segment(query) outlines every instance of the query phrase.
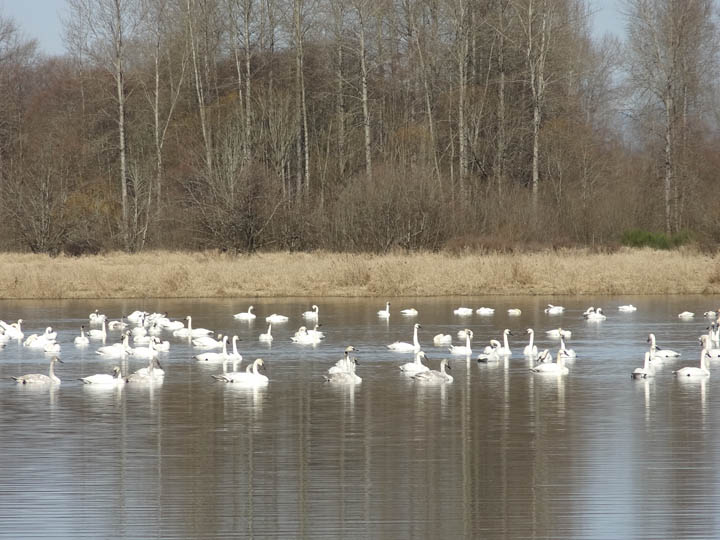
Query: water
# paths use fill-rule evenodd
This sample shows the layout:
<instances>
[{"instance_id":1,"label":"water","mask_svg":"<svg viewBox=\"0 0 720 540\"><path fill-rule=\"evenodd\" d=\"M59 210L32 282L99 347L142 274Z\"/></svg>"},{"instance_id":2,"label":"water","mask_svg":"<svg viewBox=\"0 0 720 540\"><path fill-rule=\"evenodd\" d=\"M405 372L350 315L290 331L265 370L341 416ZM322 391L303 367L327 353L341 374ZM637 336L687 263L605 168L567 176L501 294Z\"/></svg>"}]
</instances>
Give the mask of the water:
<instances>
[{"instance_id":1,"label":"water","mask_svg":"<svg viewBox=\"0 0 720 540\"><path fill-rule=\"evenodd\" d=\"M720 432L718 428L716 380L677 381L671 369L699 363L698 337L708 325L701 312L717 305L717 298L679 296L559 299L534 297L394 299L389 323L375 317L384 301L361 299L277 299L185 301L7 301L0 303L0 315L8 322L23 317L25 336L53 325L62 345L59 388L30 388L15 384L9 376L47 370L49 355L10 342L0 354L0 536L7 538L222 538L226 537L333 538L706 538L720 535L718 475ZM216 382L209 376L220 368L197 364L186 341L170 337L171 351L160 356L167 373L163 385L103 389L82 385L79 376L110 371L117 362L96 356L97 341L82 350L71 341L96 307L113 318L136 309L167 311L176 318L192 313L194 325L241 336L239 347L246 360L262 356L268 365L269 386L251 389ZM455 333L466 326L475 330L475 350L510 327L514 356L508 361L490 365L458 357L451 361L454 384L428 388L404 377L396 367L413 356L389 352L384 345L397 340L411 341L414 321L421 322L420 340L435 370L446 349L431 346L435 333ZM528 327L535 328L538 347L557 350L558 342L545 337L545 330L561 326L574 332L568 344L579 354L566 377L533 375L521 354ZM660 345L682 352L682 357L661 367L654 379L632 381L628 374L642 363L647 334L653 331ZM360 349L358 371L364 382L354 388L324 384L322 375L350 343ZM291 344L288 337L303 323L299 315L316 302L327 339L317 347ZM287 324L274 326L271 346L256 341L266 329L263 316L276 312L291 316ZM459 305L496 307L495 316L459 318L451 312ZM589 324L580 314L589 305L603 306L608 320ZM259 319L251 325L231 318L254 302ZM547 301L567 306L564 315L548 316L542 310ZM634 303L639 309L634 314L617 313L620 303ZM403 318L398 311L406 306L419 309L418 318ZM694 321L680 321L676 315L684 309L697 312ZM130 359L122 368L136 370L147 362ZM508 307L522 308L522 316L508 317Z\"/></svg>"}]
</instances>

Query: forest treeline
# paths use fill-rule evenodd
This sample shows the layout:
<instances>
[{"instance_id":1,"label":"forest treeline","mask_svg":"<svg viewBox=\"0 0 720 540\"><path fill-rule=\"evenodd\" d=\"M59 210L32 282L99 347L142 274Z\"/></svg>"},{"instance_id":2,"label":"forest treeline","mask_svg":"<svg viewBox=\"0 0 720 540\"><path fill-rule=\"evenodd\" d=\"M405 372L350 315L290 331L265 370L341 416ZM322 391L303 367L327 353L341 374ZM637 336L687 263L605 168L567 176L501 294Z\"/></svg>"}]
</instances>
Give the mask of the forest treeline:
<instances>
[{"instance_id":1,"label":"forest treeline","mask_svg":"<svg viewBox=\"0 0 720 540\"><path fill-rule=\"evenodd\" d=\"M710 246L720 241L717 177L720 163L717 4L712 0L624 0L625 41L598 36L592 32L592 3L581 0L88 0L68 0L63 26L68 53L57 57L41 56L11 18L0 18L0 214L5 225L0 249L75 254L111 249L219 249L234 252L314 250L381 252L398 249L530 249L537 246L614 246L632 229L691 239Z\"/></svg>"}]
</instances>

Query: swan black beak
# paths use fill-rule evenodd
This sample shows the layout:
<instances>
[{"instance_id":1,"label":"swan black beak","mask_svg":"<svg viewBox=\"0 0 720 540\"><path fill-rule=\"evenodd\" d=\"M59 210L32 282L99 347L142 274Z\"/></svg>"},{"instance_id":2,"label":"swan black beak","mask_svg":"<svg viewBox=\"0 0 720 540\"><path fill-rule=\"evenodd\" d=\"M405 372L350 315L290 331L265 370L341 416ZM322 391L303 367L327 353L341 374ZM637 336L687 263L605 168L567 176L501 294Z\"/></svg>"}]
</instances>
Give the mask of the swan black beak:
<instances>
[{"instance_id":1,"label":"swan black beak","mask_svg":"<svg viewBox=\"0 0 720 540\"><path fill-rule=\"evenodd\" d=\"M451 366L448 362L448 364L446 364L446 369L451 370L452 370Z\"/></svg>"},{"instance_id":2,"label":"swan black beak","mask_svg":"<svg viewBox=\"0 0 720 540\"><path fill-rule=\"evenodd\" d=\"M54 357L54 360L61 363L65 363L58 357Z\"/></svg>"}]
</instances>

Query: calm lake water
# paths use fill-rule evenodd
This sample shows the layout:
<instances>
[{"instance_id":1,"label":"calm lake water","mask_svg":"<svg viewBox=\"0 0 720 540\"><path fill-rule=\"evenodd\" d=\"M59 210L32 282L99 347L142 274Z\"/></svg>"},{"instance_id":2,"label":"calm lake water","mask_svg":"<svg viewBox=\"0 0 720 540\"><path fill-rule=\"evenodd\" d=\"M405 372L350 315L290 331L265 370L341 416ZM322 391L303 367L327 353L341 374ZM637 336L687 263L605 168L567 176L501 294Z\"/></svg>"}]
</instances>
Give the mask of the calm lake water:
<instances>
[{"instance_id":1,"label":"calm lake water","mask_svg":"<svg viewBox=\"0 0 720 540\"><path fill-rule=\"evenodd\" d=\"M52 325L62 346L59 386L35 388L15 384L9 376L47 371L49 355L11 341L0 353L0 536L7 538L431 538L704 538L720 536L720 420L717 415L720 373L702 381L675 380L671 370L699 363L698 337L708 325L701 313L718 305L718 297L550 297L392 299L390 321L376 318L384 300L311 298L189 301L0 301L0 317L8 323L23 317L25 336ZM187 340L170 337L171 351L160 355L166 374L163 384L107 389L82 385L78 377L110 371L118 362L94 354L100 342L79 349L71 342L96 308L114 318L137 309L168 312L171 318L193 314L193 325L240 336L244 363L261 356L268 366L269 385L252 389L216 382L210 376L221 368L197 364ZM413 357L386 349L393 340L412 341L412 323L421 322L420 340L434 370L448 350L432 346L432 335L452 332L467 327L475 332L473 358L452 358L453 384L426 387L405 377L397 367ZM538 346L556 351L559 341L546 338L544 331L561 326L574 332L568 343L578 354L565 377L534 375L522 354L528 326L535 329ZM655 332L660 345L683 353L679 360L665 362L652 380L630 380L631 370L642 365L648 332ZM350 343L358 348L360 386L341 386L325 383L322 376ZM320 320L327 337L318 347L292 344L289 337L303 322L299 315L316 302L320 307ZM512 329L510 360L481 365L474 359L490 338L499 339L504 328ZM267 329L263 318L274 312L290 316L289 323L274 325L272 345L260 343L256 337ZM451 312L459 306L496 308L495 316L457 317ZM589 305L602 306L608 317L604 322L586 322L580 313ZM252 324L231 317L252 303L259 318ZM542 313L547 302L566 306L565 314L553 316ZM122 369L137 370L148 362L129 359ZM618 313L618 304L635 303L636 313ZM697 312L692 322L677 319L684 309ZM400 308L418 308L416 318L401 317ZM509 307L522 308L522 316L508 317Z\"/></svg>"}]
</instances>

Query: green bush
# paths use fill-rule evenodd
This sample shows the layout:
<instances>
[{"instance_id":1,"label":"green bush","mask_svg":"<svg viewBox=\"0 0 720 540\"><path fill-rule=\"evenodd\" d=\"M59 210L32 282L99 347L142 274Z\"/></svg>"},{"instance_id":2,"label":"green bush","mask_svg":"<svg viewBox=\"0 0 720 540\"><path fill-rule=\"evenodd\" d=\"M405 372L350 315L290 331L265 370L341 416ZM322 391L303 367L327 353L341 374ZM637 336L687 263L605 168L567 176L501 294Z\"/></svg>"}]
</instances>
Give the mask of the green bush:
<instances>
[{"instance_id":1,"label":"green bush","mask_svg":"<svg viewBox=\"0 0 720 540\"><path fill-rule=\"evenodd\" d=\"M691 234L687 231L681 231L675 234L668 235L664 233L655 233L640 229L631 229L623 232L621 239L621 243L626 246L633 247L648 247L667 250L676 248L687 243L691 240Z\"/></svg>"}]
</instances>

